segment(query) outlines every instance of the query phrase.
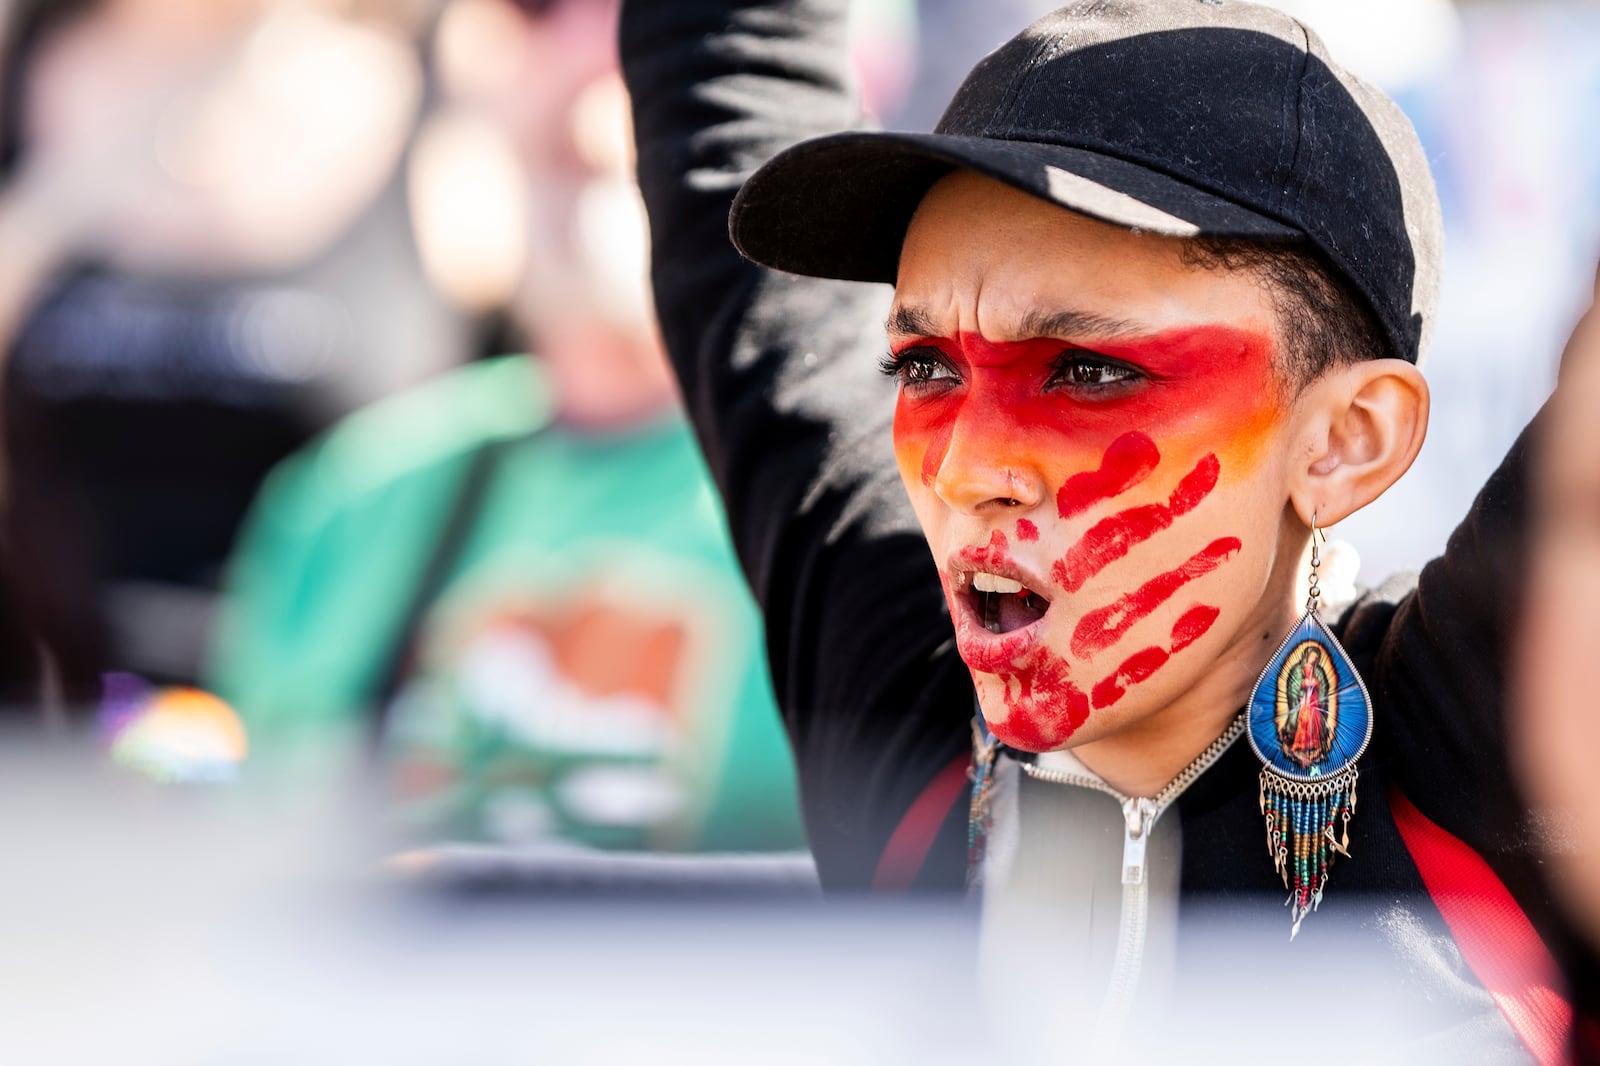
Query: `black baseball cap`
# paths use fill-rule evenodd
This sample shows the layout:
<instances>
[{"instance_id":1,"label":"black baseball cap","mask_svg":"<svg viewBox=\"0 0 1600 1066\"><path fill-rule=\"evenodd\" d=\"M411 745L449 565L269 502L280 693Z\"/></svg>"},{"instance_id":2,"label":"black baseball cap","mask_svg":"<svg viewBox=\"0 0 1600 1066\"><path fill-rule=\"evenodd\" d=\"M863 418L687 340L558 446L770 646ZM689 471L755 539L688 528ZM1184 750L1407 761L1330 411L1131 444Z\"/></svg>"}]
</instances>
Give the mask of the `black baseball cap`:
<instances>
[{"instance_id":1,"label":"black baseball cap","mask_svg":"<svg viewBox=\"0 0 1600 1066\"><path fill-rule=\"evenodd\" d=\"M1239 238L1309 244L1368 302L1397 357L1417 362L1432 331L1443 237L1437 195L1420 143L1409 121L1387 97L1336 65L1314 33L1281 11L1236 0L1080 0L1037 21L974 67L932 134L854 130L805 141L777 155L748 178L733 204L729 230L739 251L756 262L794 273L856 281L895 282L903 239L917 205L935 181L958 167L970 169L1082 214L1137 230L1175 237Z\"/></svg>"}]
</instances>

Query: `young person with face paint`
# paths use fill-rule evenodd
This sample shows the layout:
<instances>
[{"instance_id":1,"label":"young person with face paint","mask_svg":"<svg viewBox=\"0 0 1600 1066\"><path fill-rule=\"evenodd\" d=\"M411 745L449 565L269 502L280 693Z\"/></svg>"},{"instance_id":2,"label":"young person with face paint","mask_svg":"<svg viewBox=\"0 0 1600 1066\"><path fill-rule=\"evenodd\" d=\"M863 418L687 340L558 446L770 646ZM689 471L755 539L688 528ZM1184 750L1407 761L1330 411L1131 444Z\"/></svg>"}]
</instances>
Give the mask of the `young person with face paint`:
<instances>
[{"instance_id":1,"label":"young person with face paint","mask_svg":"<svg viewBox=\"0 0 1600 1066\"><path fill-rule=\"evenodd\" d=\"M983 887L985 962L1014 1018L1092 1018L1097 1040L1117 1040L1145 997L1173 979L1200 1024L1209 1004L1259 1001L1263 970L1239 965L1230 981L1179 918L1223 902L1243 932L1230 949L1284 975L1309 972L1335 949L1369 962L1376 977L1327 990L1333 1013L1375 1008L1401 1020L1373 1039L1419 1041L1458 1061L1554 1061L1571 1017L1550 976L1568 941L1539 877L1530 828L1504 756L1502 660L1519 580L1525 442L1513 449L1437 562L1361 597L1333 626L1373 695L1374 738L1359 762L1360 804L1319 913L1288 947L1282 883L1264 847L1258 761L1239 734L1252 687L1304 608L1307 541L1392 486L1415 458L1427 426L1428 389L1416 366L1433 326L1440 234L1437 200L1415 135L1393 104L1337 68L1313 34L1280 13L1233 0L1116 0L1061 9L992 54L968 78L933 135L845 132L858 118L846 87L841 5L830 0L746 3L628 4L621 29L664 335L768 625L770 664L799 765L809 838L825 883L836 888ZM1014 967L1008 944L1073 970L1065 982ZM1324 743L1332 718L1289 732L1283 747ZM1301 679L1302 711L1328 695Z\"/></svg>"}]
</instances>

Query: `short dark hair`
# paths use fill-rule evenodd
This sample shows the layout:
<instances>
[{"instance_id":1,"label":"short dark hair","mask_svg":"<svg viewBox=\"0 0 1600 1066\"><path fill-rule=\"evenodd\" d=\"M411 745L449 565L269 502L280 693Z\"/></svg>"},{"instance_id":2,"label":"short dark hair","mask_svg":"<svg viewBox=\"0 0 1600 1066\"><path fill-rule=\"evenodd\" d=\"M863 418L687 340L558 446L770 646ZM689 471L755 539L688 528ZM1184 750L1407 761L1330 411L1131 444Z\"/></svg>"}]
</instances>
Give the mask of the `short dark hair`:
<instances>
[{"instance_id":1,"label":"short dark hair","mask_svg":"<svg viewBox=\"0 0 1600 1066\"><path fill-rule=\"evenodd\" d=\"M1291 398L1331 368L1393 355L1386 336L1366 301L1313 249L1304 245L1253 241L1245 239L1200 237L1184 241L1183 261L1200 269L1254 272L1269 290L1279 317L1280 339L1279 376Z\"/></svg>"}]
</instances>

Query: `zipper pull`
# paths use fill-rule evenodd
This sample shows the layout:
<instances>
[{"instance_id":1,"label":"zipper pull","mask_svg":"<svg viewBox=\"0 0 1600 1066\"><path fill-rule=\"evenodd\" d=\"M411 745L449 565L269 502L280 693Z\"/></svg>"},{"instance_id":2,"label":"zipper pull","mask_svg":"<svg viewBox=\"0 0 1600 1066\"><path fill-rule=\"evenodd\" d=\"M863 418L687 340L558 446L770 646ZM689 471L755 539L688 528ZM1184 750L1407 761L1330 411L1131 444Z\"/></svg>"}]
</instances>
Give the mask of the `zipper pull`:
<instances>
[{"instance_id":1,"label":"zipper pull","mask_svg":"<svg viewBox=\"0 0 1600 1066\"><path fill-rule=\"evenodd\" d=\"M1154 800L1149 798L1133 797L1124 801L1122 806L1125 822L1125 833L1122 872L1122 884L1127 885L1143 884L1145 875L1145 855L1147 838L1157 812L1157 806Z\"/></svg>"}]
</instances>

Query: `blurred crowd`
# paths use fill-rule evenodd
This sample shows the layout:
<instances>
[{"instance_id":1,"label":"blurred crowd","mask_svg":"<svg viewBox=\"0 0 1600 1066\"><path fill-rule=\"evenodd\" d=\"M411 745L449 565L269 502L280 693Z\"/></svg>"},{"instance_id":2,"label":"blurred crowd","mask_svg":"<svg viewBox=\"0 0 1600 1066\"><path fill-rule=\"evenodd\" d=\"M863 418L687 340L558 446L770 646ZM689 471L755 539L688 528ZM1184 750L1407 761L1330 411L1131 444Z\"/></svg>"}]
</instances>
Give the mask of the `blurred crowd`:
<instances>
[{"instance_id":1,"label":"blurred crowd","mask_svg":"<svg viewBox=\"0 0 1600 1066\"><path fill-rule=\"evenodd\" d=\"M337 767L372 769L407 841L563 842L622 849L743 851L803 848L787 745L766 679L760 629L656 339L645 280L648 258L613 43L617 0L14 0L0 5L0 434L0 715L100 746L107 759L161 780L194 782ZM1562 338L1587 302L1600 229L1600 8L1578 3L1285 3L1411 112L1438 173L1450 238L1442 328L1432 361L1436 443L1390 499L1340 532L1367 556L1366 582L1425 560L1553 381ZM877 0L858 4L855 51L865 103L882 124L927 129L970 63L1049 3Z\"/></svg>"},{"instance_id":2,"label":"blurred crowd","mask_svg":"<svg viewBox=\"0 0 1600 1066\"><path fill-rule=\"evenodd\" d=\"M749 850L799 847L792 769L764 672L759 620L737 574L714 498L652 330L642 209L631 181L625 99L614 57L615 1L39 0L8 7L3 62L0 343L6 350L2 690L7 715L95 739L112 761L164 781L226 781L248 768L375 767L396 818L420 839L567 840L620 848Z\"/></svg>"}]
</instances>

